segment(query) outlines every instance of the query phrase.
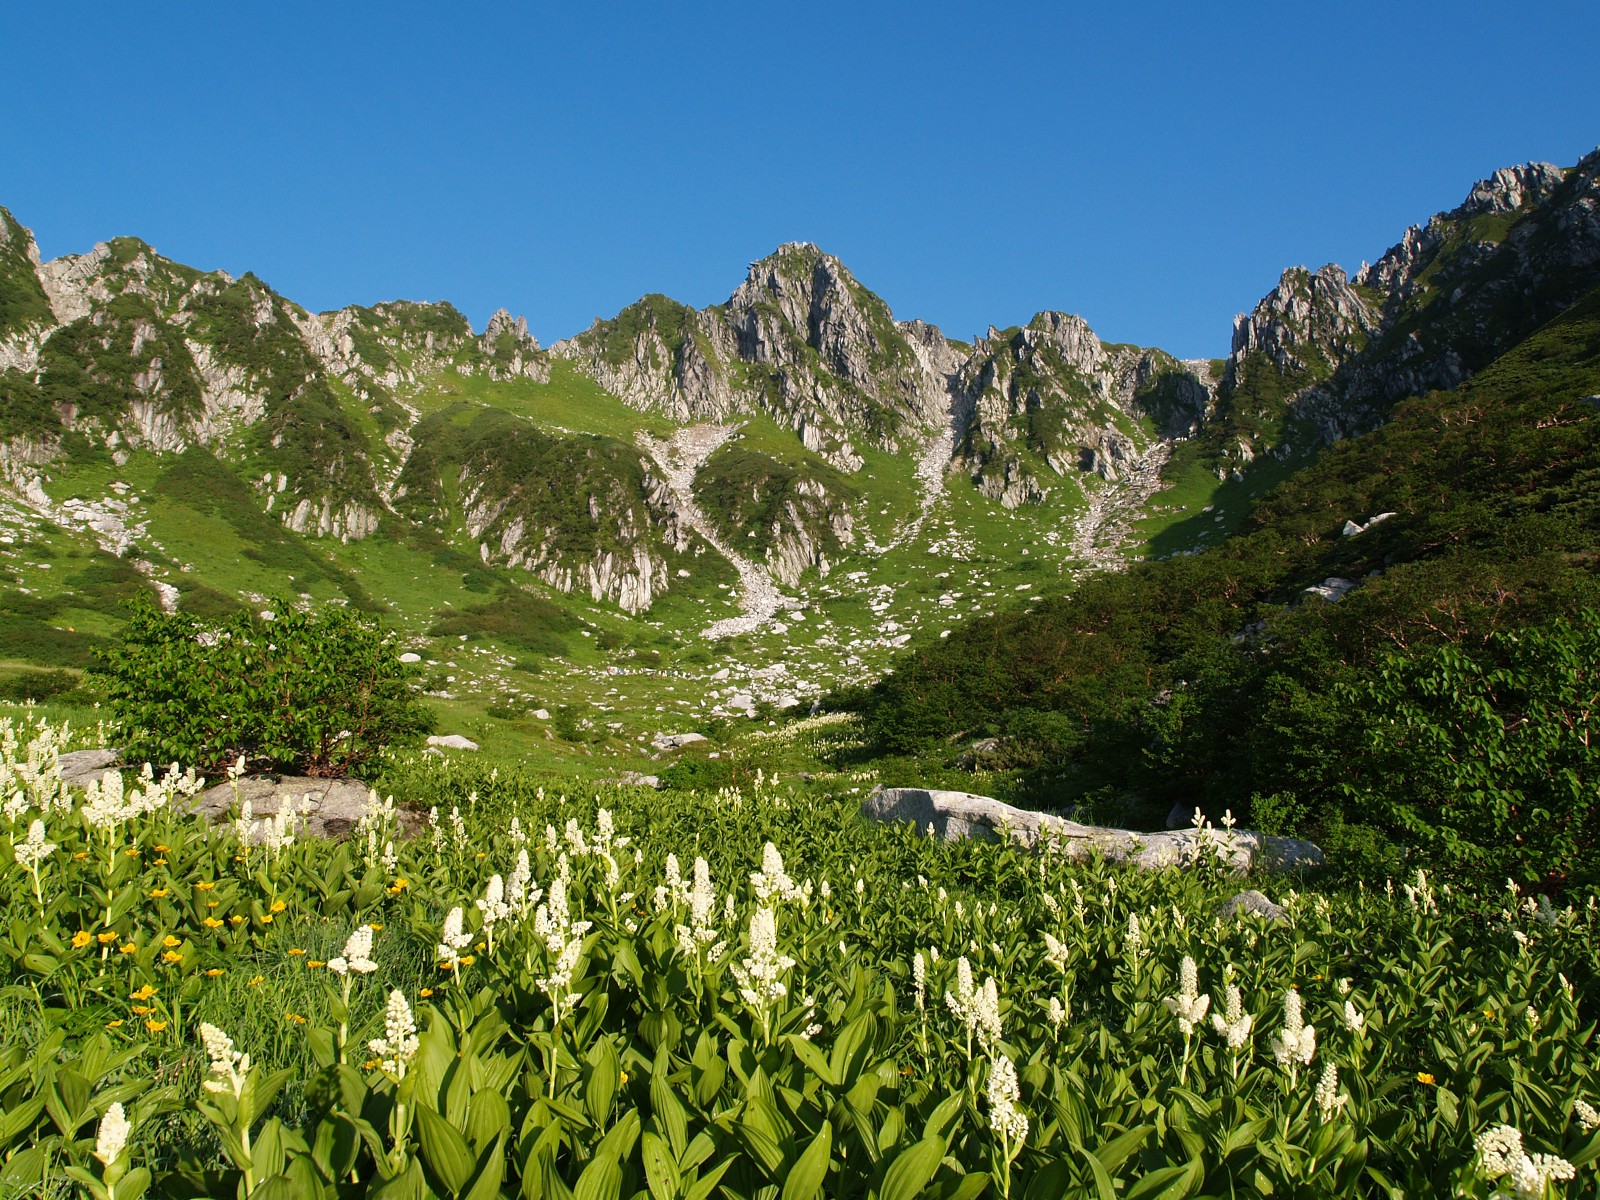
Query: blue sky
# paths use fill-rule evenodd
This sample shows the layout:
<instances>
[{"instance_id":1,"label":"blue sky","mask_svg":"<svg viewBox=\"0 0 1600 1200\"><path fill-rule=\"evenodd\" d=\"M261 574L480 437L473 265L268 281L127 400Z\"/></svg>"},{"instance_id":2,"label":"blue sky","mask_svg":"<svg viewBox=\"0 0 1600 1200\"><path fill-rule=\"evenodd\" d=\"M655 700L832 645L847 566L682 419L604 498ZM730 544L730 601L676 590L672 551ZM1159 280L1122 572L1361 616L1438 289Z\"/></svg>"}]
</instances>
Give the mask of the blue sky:
<instances>
[{"instance_id":1,"label":"blue sky","mask_svg":"<svg viewBox=\"0 0 1600 1200\"><path fill-rule=\"evenodd\" d=\"M395 298L452 300L480 328L496 306L523 313L546 344L654 290L700 306L725 300L752 261L786 240L812 240L837 255L902 318L924 317L959 338L1054 307L1082 314L1105 339L1161 345L1185 357L1226 353L1232 314L1253 305L1286 266L1375 259L1409 224L1456 203L1494 167L1539 158L1568 165L1600 142L1593 73L1600 4L1542 0L1536 5L1453 3L1192 4L714 3L580 5L389 3L51 3L0 8L0 201L36 233L47 258L127 233L192 266L255 273L314 310Z\"/></svg>"}]
</instances>

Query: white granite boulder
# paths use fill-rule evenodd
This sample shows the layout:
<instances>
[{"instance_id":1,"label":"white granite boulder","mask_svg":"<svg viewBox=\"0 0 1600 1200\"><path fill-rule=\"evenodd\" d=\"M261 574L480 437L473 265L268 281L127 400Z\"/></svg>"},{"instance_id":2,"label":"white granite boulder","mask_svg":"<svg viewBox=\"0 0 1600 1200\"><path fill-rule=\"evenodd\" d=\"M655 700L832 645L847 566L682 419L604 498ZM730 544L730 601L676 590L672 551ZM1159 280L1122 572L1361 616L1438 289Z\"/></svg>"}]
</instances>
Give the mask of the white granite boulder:
<instances>
[{"instance_id":1,"label":"white granite boulder","mask_svg":"<svg viewBox=\"0 0 1600 1200\"><path fill-rule=\"evenodd\" d=\"M966 838L997 840L1004 836L1028 848L1055 848L1073 859L1082 859L1098 852L1115 861L1126 861L1144 871L1220 858L1235 871L1304 869L1322 864L1322 851L1310 842L1240 830L1181 830L1147 833L1080 824L1055 815L1020 809L988 797L957 791L910 788L878 788L864 799L860 810L867 819L909 821L949 842Z\"/></svg>"},{"instance_id":2,"label":"white granite boulder","mask_svg":"<svg viewBox=\"0 0 1600 1200\"><path fill-rule=\"evenodd\" d=\"M236 804L249 800L256 827L264 826L288 804L305 820L298 830L300 836L342 838L350 836L359 820L373 805L373 795L366 783L350 778L335 779L294 776L261 775L242 778L236 785L226 782L210 787L196 796L190 807L194 813L214 822L228 820Z\"/></svg>"}]
</instances>

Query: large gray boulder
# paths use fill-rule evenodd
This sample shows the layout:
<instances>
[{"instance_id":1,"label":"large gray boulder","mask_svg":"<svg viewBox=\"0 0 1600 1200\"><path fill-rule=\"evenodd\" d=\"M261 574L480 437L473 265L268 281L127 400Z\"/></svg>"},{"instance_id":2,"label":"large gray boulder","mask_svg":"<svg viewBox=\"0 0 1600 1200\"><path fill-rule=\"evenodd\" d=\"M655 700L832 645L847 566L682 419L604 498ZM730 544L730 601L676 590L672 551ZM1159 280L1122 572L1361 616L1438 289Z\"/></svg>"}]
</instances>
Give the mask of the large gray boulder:
<instances>
[{"instance_id":1,"label":"large gray boulder","mask_svg":"<svg viewBox=\"0 0 1600 1200\"><path fill-rule=\"evenodd\" d=\"M70 752L59 755L57 763L59 773L63 782L75 789L85 788L91 783L115 772L121 753L117 748L100 748Z\"/></svg>"},{"instance_id":2,"label":"large gray boulder","mask_svg":"<svg viewBox=\"0 0 1600 1200\"><path fill-rule=\"evenodd\" d=\"M1236 871L1302 869L1322 865L1322 851L1310 842L1240 830L1181 830L1147 833L1080 824L1055 815L1020 809L988 797L957 791L910 788L878 788L863 800L860 812L869 819L907 821L949 842L964 839L997 840L1006 837L1027 848L1054 849L1078 861L1099 853L1112 860L1127 862L1145 871L1219 859Z\"/></svg>"},{"instance_id":3,"label":"large gray boulder","mask_svg":"<svg viewBox=\"0 0 1600 1200\"><path fill-rule=\"evenodd\" d=\"M226 782L209 788L197 795L190 806L193 812L213 822L229 819L235 805L248 800L256 826L261 828L289 804L303 819L296 836L343 838L350 836L360 819L373 806L371 790L359 780L265 775L242 778L236 785Z\"/></svg>"}]
</instances>

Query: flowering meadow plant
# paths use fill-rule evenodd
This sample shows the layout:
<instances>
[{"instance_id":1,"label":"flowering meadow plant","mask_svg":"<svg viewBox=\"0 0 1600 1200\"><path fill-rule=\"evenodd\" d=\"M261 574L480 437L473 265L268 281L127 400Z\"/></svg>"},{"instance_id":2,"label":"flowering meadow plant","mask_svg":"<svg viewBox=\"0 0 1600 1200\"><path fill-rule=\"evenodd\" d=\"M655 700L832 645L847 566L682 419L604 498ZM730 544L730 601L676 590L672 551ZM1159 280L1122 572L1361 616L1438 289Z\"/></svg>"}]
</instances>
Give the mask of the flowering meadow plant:
<instances>
[{"instance_id":1,"label":"flowering meadow plant","mask_svg":"<svg viewBox=\"0 0 1600 1200\"><path fill-rule=\"evenodd\" d=\"M388 803L345 844L294 836L269 853L252 830L186 816L187 778L158 770L90 795L64 790L45 763L59 732L0 725L0 835L0 1179L23 1190L62 1177L92 1196L728 1197L909 1197L1520 1196L1593 1195L1600 1140L1600 1082L1593 1071L1597 921L1588 900L1464 895L1420 877L1326 893L1268 879L1287 920L1222 917L1218 909L1242 885L1217 869L1144 874L983 843L942 844L914 830L859 821L854 796L807 795L768 781L711 795L563 785L510 772L421 759L392 762L380 790L436 822L408 840Z\"/></svg>"}]
</instances>

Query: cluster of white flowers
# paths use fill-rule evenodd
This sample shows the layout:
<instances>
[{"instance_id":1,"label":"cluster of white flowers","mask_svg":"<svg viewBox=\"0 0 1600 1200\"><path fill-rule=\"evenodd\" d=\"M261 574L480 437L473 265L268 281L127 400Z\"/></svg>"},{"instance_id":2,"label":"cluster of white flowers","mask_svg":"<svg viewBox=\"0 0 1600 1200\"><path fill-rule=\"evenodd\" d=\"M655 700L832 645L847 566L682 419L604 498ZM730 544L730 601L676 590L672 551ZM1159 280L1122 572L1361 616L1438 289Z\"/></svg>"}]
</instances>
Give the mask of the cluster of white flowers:
<instances>
[{"instance_id":1,"label":"cluster of white flowers","mask_svg":"<svg viewBox=\"0 0 1600 1200\"><path fill-rule=\"evenodd\" d=\"M441 940L436 949L436 956L453 971L459 970L462 952L472 943L472 935L464 929L464 913L462 908L458 906L448 912L441 933Z\"/></svg>"},{"instance_id":2,"label":"cluster of white flowers","mask_svg":"<svg viewBox=\"0 0 1600 1200\"><path fill-rule=\"evenodd\" d=\"M1047 961L1059 971L1064 974L1068 971L1069 948L1049 932L1045 931L1042 936L1045 944Z\"/></svg>"},{"instance_id":3,"label":"cluster of white flowers","mask_svg":"<svg viewBox=\"0 0 1600 1200\"><path fill-rule=\"evenodd\" d=\"M392 873L398 861L393 838L399 824L393 795L380 802L375 790L369 790L368 803L357 823L356 836L364 844L363 861L368 868L382 867L385 872Z\"/></svg>"},{"instance_id":4,"label":"cluster of white flowers","mask_svg":"<svg viewBox=\"0 0 1600 1200\"><path fill-rule=\"evenodd\" d=\"M1202 1024L1210 1004L1210 996L1198 993L1197 967L1192 957L1185 955L1180 964L1179 990L1177 995L1164 999L1163 1004L1177 1019L1182 1034L1186 1040L1192 1035L1196 1026Z\"/></svg>"},{"instance_id":5,"label":"cluster of white flowers","mask_svg":"<svg viewBox=\"0 0 1600 1200\"><path fill-rule=\"evenodd\" d=\"M1600 1112L1580 1097L1574 1100L1573 1111L1574 1118L1585 1133L1590 1133L1600 1127Z\"/></svg>"},{"instance_id":6,"label":"cluster of white flowers","mask_svg":"<svg viewBox=\"0 0 1600 1200\"><path fill-rule=\"evenodd\" d=\"M1364 1028L1366 1020L1364 1015L1359 1012L1351 1001L1346 1000L1344 1004L1344 1020L1347 1028L1352 1032L1360 1033Z\"/></svg>"},{"instance_id":7,"label":"cluster of white flowers","mask_svg":"<svg viewBox=\"0 0 1600 1200\"><path fill-rule=\"evenodd\" d=\"M505 885L502 876L498 873L491 875L486 885L484 896L475 902L476 906L480 913L482 926L486 937L491 937L494 926L509 919L512 914L512 909L505 899Z\"/></svg>"},{"instance_id":8,"label":"cluster of white flowers","mask_svg":"<svg viewBox=\"0 0 1600 1200\"><path fill-rule=\"evenodd\" d=\"M299 813L292 801L285 800L271 820L260 827L261 839L271 855L275 858L293 844L297 832L304 822L303 814L313 810L315 803L310 795L303 798Z\"/></svg>"},{"instance_id":9,"label":"cluster of white flowers","mask_svg":"<svg viewBox=\"0 0 1600 1200\"><path fill-rule=\"evenodd\" d=\"M1438 909L1435 894L1424 870L1420 868L1416 872L1412 883L1402 886L1408 905L1422 913L1437 913Z\"/></svg>"},{"instance_id":10,"label":"cluster of white flowers","mask_svg":"<svg viewBox=\"0 0 1600 1200\"><path fill-rule=\"evenodd\" d=\"M774 898L787 902L808 899L812 890L810 880L800 886L787 874L782 857L775 845L769 841L764 845L761 870L751 874L750 881L757 900L765 904Z\"/></svg>"},{"instance_id":11,"label":"cluster of white flowers","mask_svg":"<svg viewBox=\"0 0 1600 1200\"><path fill-rule=\"evenodd\" d=\"M1336 1065L1331 1061L1326 1063L1316 1088L1315 1097L1319 1112L1323 1120L1329 1120L1339 1112L1350 1098L1339 1091Z\"/></svg>"},{"instance_id":12,"label":"cluster of white flowers","mask_svg":"<svg viewBox=\"0 0 1600 1200\"><path fill-rule=\"evenodd\" d=\"M957 960L956 992L946 990L944 997L947 1008L964 1025L970 1038L975 1034L984 1049L992 1049L1001 1039L1002 1029L997 986L993 977L988 977L982 987L975 987L970 963L964 955Z\"/></svg>"},{"instance_id":13,"label":"cluster of white flowers","mask_svg":"<svg viewBox=\"0 0 1600 1200\"><path fill-rule=\"evenodd\" d=\"M345 976L352 972L359 974L369 974L377 969L377 964L371 958L374 933L371 925L361 925L349 936L340 956L327 960L326 969L334 974Z\"/></svg>"},{"instance_id":14,"label":"cluster of white flowers","mask_svg":"<svg viewBox=\"0 0 1600 1200\"><path fill-rule=\"evenodd\" d=\"M121 1102L113 1102L107 1109L98 1127L94 1155L102 1164L109 1166L119 1157L126 1145L131 1132L131 1126L127 1119Z\"/></svg>"},{"instance_id":15,"label":"cluster of white flowers","mask_svg":"<svg viewBox=\"0 0 1600 1200\"><path fill-rule=\"evenodd\" d=\"M697 856L693 868L693 884L685 888L679 880L680 903L687 907L688 924L680 923L674 926L675 937L682 953L697 958L703 951L707 962L716 962L726 948L726 942L719 939L719 929L716 922L716 896L711 881L708 862L702 857ZM671 866L676 867L676 860L670 860Z\"/></svg>"},{"instance_id":16,"label":"cluster of white flowers","mask_svg":"<svg viewBox=\"0 0 1600 1200\"><path fill-rule=\"evenodd\" d=\"M787 991L781 975L795 965L795 960L780 952L777 941L775 911L769 907L761 907L751 914L749 926L749 955L732 967L745 1003L759 1010L764 1010L772 1001L783 998Z\"/></svg>"},{"instance_id":17,"label":"cluster of white flowers","mask_svg":"<svg viewBox=\"0 0 1600 1200\"><path fill-rule=\"evenodd\" d=\"M1020 1143L1026 1139L1029 1126L1028 1119L1018 1106L1020 1090L1014 1065L1008 1057L1002 1054L993 1055L986 1091L990 1112L989 1117L991 1129L1004 1138Z\"/></svg>"},{"instance_id":18,"label":"cluster of white flowers","mask_svg":"<svg viewBox=\"0 0 1600 1200\"><path fill-rule=\"evenodd\" d=\"M9 716L0 720L0 792L8 796L1 810L10 821L16 822L32 807L46 814L54 811L69 812L73 805L67 786L60 777L59 756L72 737L68 724L53 726L41 718L35 726L22 725L32 735L25 746L21 741L21 731Z\"/></svg>"},{"instance_id":19,"label":"cluster of white flowers","mask_svg":"<svg viewBox=\"0 0 1600 1200\"><path fill-rule=\"evenodd\" d=\"M86 789L81 810L85 821L93 828L109 832L132 819L167 808L175 798L193 796L203 783L192 770L180 772L174 763L159 781L154 776L153 768L147 763L141 770L138 787L127 792L121 772L110 771L91 781Z\"/></svg>"},{"instance_id":20,"label":"cluster of white flowers","mask_svg":"<svg viewBox=\"0 0 1600 1200\"><path fill-rule=\"evenodd\" d=\"M544 944L550 965L548 974L536 980L536 984L551 1000L555 1020L559 1021L562 1009L581 1000L581 994L570 991L573 976L582 952L583 938L593 924L587 920L572 920L567 893L566 858L563 854L558 862L558 872L550 887L547 902L539 905L535 913L534 926L536 935Z\"/></svg>"},{"instance_id":21,"label":"cluster of white flowers","mask_svg":"<svg viewBox=\"0 0 1600 1200\"><path fill-rule=\"evenodd\" d=\"M1217 1033L1225 1038L1229 1048L1236 1051L1245 1047L1249 1042L1253 1021L1252 1015L1244 1010L1240 988L1230 983L1226 987L1224 1000L1216 1005L1218 1010L1211 1015L1212 1024Z\"/></svg>"},{"instance_id":22,"label":"cluster of white flowers","mask_svg":"<svg viewBox=\"0 0 1600 1200\"><path fill-rule=\"evenodd\" d=\"M398 990L392 990L385 1009L385 1037L371 1039L368 1044L369 1049L380 1057L380 1069L397 1079L403 1078L410 1061L418 1051L419 1043L413 1014L403 994Z\"/></svg>"},{"instance_id":23,"label":"cluster of white flowers","mask_svg":"<svg viewBox=\"0 0 1600 1200\"><path fill-rule=\"evenodd\" d=\"M1541 1200L1547 1194L1547 1185L1553 1181L1571 1181L1575 1176L1575 1169L1571 1163L1557 1156L1543 1153L1529 1154L1525 1151L1520 1132L1510 1125L1499 1125L1486 1130L1475 1139L1480 1171L1490 1179L1508 1177L1517 1200Z\"/></svg>"},{"instance_id":24,"label":"cluster of white flowers","mask_svg":"<svg viewBox=\"0 0 1600 1200\"><path fill-rule=\"evenodd\" d=\"M1280 1033L1273 1036L1271 1042L1273 1055L1279 1065L1288 1067L1293 1071L1297 1065L1309 1065L1314 1057L1316 1044L1316 1032L1314 1026L1304 1023L1301 996L1295 988L1289 988L1284 997L1284 1026Z\"/></svg>"},{"instance_id":25,"label":"cluster of white flowers","mask_svg":"<svg viewBox=\"0 0 1600 1200\"><path fill-rule=\"evenodd\" d=\"M526 847L521 847L518 852L518 856L506 886L505 898L512 915L519 921L525 918L530 910L543 897L543 889L532 887L531 863Z\"/></svg>"},{"instance_id":26,"label":"cluster of white flowers","mask_svg":"<svg viewBox=\"0 0 1600 1200\"><path fill-rule=\"evenodd\" d=\"M236 1050L230 1037L220 1029L208 1023L201 1023L200 1034L209 1062L208 1075L202 1085L208 1092L231 1095L236 1099L241 1096L250 1070L250 1056Z\"/></svg>"},{"instance_id":27,"label":"cluster of white flowers","mask_svg":"<svg viewBox=\"0 0 1600 1200\"><path fill-rule=\"evenodd\" d=\"M1051 996L1047 1010L1047 1018L1052 1028L1058 1032L1065 1021L1068 1014L1066 1009L1058 997Z\"/></svg>"},{"instance_id":28,"label":"cluster of white flowers","mask_svg":"<svg viewBox=\"0 0 1600 1200\"><path fill-rule=\"evenodd\" d=\"M925 1011L926 1003L927 979L927 964L922 951L918 950L914 956L912 964L913 983L916 1006L919 1012Z\"/></svg>"},{"instance_id":29,"label":"cluster of white flowers","mask_svg":"<svg viewBox=\"0 0 1600 1200\"><path fill-rule=\"evenodd\" d=\"M40 863L58 848L58 844L46 841L46 827L43 819L35 818L30 823L25 840L14 844L13 853L16 861L29 871L36 871Z\"/></svg>"},{"instance_id":30,"label":"cluster of white flowers","mask_svg":"<svg viewBox=\"0 0 1600 1200\"><path fill-rule=\"evenodd\" d=\"M1130 914L1128 920L1124 941L1124 951L1127 956L1136 961L1145 953L1143 946L1143 935L1140 921L1137 914Z\"/></svg>"}]
</instances>

